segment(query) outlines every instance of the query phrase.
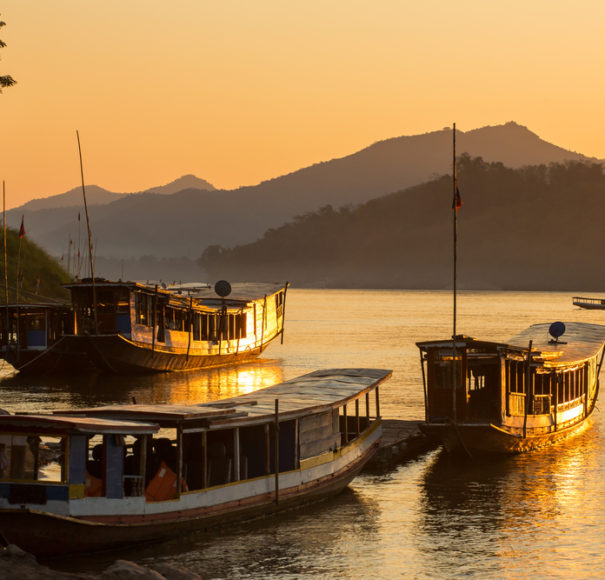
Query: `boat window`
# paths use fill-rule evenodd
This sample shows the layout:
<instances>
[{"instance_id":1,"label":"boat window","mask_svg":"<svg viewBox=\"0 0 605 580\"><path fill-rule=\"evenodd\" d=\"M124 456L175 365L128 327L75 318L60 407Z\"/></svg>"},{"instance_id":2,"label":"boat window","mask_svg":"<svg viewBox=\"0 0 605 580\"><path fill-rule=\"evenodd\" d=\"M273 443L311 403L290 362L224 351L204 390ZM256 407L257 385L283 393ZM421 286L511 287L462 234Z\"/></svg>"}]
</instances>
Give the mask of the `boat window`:
<instances>
[{"instance_id":1,"label":"boat window","mask_svg":"<svg viewBox=\"0 0 605 580\"><path fill-rule=\"evenodd\" d=\"M275 295L275 300L277 318L283 316L284 293L285 292L282 292L284 291L280 292Z\"/></svg>"},{"instance_id":2,"label":"boat window","mask_svg":"<svg viewBox=\"0 0 605 580\"><path fill-rule=\"evenodd\" d=\"M199 313L193 313L193 340L197 340L197 341L201 340L201 314Z\"/></svg>"},{"instance_id":3,"label":"boat window","mask_svg":"<svg viewBox=\"0 0 605 580\"><path fill-rule=\"evenodd\" d=\"M0 435L0 479L35 481L60 482L65 481L65 439L58 437L31 435Z\"/></svg>"},{"instance_id":4,"label":"boat window","mask_svg":"<svg viewBox=\"0 0 605 580\"><path fill-rule=\"evenodd\" d=\"M141 292L137 292L135 296L136 296L135 308L136 308L136 319L138 324L149 326L151 323L151 298L148 294Z\"/></svg>"}]
</instances>

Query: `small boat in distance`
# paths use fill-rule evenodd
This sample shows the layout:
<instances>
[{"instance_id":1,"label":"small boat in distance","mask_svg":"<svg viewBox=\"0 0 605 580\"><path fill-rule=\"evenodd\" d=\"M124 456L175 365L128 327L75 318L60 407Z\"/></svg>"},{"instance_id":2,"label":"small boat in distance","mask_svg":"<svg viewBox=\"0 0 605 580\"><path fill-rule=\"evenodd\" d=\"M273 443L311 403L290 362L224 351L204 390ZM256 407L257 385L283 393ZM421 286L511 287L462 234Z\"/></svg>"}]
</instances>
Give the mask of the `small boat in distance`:
<instances>
[{"instance_id":1,"label":"small boat in distance","mask_svg":"<svg viewBox=\"0 0 605 580\"><path fill-rule=\"evenodd\" d=\"M600 309L605 310L605 299L598 298L578 297L573 297L572 299L573 305L586 309Z\"/></svg>"},{"instance_id":2,"label":"small boat in distance","mask_svg":"<svg viewBox=\"0 0 605 580\"><path fill-rule=\"evenodd\" d=\"M199 405L119 405L59 412L51 415L21 414L0 416L0 530L5 540L41 557L118 548L140 542L173 538L193 530L223 526L232 521L249 519L319 500L342 491L377 450L381 435L379 386L391 376L391 371L375 369L336 369L319 371L241 396Z\"/></svg>"},{"instance_id":3,"label":"small boat in distance","mask_svg":"<svg viewBox=\"0 0 605 580\"><path fill-rule=\"evenodd\" d=\"M599 373L602 365L605 340L605 325L572 323L536 324L504 343L477 340L466 336L456 336L456 340L417 342L421 354L425 399L425 422L419 426L430 438L444 444L447 450L461 450L472 456L476 454L515 453L536 449L573 435L585 426L595 407L599 386ZM559 340L564 331L564 340Z\"/></svg>"},{"instance_id":4,"label":"small boat in distance","mask_svg":"<svg viewBox=\"0 0 605 580\"><path fill-rule=\"evenodd\" d=\"M71 324L64 324L52 342L47 341L33 356L7 359L23 373L98 372L114 373L188 371L246 362L262 353L271 341L283 334L287 284L228 283L221 280L213 289L206 285L167 286L134 282L115 282L97 278L73 282L64 286L71 292ZM20 348L30 331L27 320L20 317ZM44 313L38 313L48 327L49 319ZM8 353L12 352L9 338ZM5 350L7 341L3 339Z\"/></svg>"}]
</instances>

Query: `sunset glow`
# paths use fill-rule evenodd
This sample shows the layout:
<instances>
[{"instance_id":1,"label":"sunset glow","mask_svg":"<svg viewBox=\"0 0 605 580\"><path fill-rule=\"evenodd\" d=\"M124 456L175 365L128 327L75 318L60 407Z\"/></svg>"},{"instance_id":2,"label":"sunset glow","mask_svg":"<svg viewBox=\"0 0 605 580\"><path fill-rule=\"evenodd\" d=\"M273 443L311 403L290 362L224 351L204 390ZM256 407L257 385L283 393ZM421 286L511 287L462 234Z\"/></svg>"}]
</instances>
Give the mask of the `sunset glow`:
<instances>
[{"instance_id":1,"label":"sunset glow","mask_svg":"<svg viewBox=\"0 0 605 580\"><path fill-rule=\"evenodd\" d=\"M196 0L107 2L99 3L60 0L54 2L6 0L0 17L6 22L0 37L8 45L0 52L0 74L11 74L19 83L0 94L2 177L6 182L9 208L31 199L61 193L78 185L79 175L75 131L81 132L86 181L116 192L140 191L192 172L220 189L251 185L309 165L352 153L378 140L433 131L456 122L461 131L513 121L525 125L548 142L591 156L605 159L605 130L602 32L605 4L593 1L539 0L529 3L513 0L505 5L468 0L456 3L434 0L421 3L378 1L282 3L276 0L209 2Z\"/></svg>"}]
</instances>

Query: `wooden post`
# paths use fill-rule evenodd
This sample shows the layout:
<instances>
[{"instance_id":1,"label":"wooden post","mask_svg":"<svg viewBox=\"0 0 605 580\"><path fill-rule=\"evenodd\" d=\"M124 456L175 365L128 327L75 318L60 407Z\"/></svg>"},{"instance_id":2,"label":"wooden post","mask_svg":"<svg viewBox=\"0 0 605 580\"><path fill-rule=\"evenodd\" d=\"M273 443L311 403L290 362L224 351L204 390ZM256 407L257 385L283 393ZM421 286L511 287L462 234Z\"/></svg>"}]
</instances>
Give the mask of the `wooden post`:
<instances>
[{"instance_id":1,"label":"wooden post","mask_svg":"<svg viewBox=\"0 0 605 580\"><path fill-rule=\"evenodd\" d=\"M234 446L234 481L240 481L241 477L240 468L240 445L239 428L234 428L233 432L234 434L234 438L233 442Z\"/></svg>"},{"instance_id":2,"label":"wooden post","mask_svg":"<svg viewBox=\"0 0 605 580\"><path fill-rule=\"evenodd\" d=\"M152 300L152 353L154 353L155 349L156 331L155 326L156 328L156 323L157 315L156 317L157 303L158 290L158 286L156 283L154 293Z\"/></svg>"},{"instance_id":3,"label":"wooden post","mask_svg":"<svg viewBox=\"0 0 605 580\"><path fill-rule=\"evenodd\" d=\"M452 421L456 425L457 417L457 396L456 392L457 383L456 368L457 364L456 341L457 299L457 207L456 190L457 186L456 181L456 125L454 122L453 127L453 136L452 183L452 188L453 192L452 201L453 237L453 312L452 353L452 367L451 371L452 379Z\"/></svg>"},{"instance_id":4,"label":"wooden post","mask_svg":"<svg viewBox=\"0 0 605 580\"><path fill-rule=\"evenodd\" d=\"M420 353L420 358L422 375L423 387L424 396L425 418L425 422L428 421L428 399L426 379L425 370L425 363L422 350Z\"/></svg>"},{"instance_id":5,"label":"wooden post","mask_svg":"<svg viewBox=\"0 0 605 580\"><path fill-rule=\"evenodd\" d=\"M349 441L348 436L348 421L347 410L347 406L346 403L343 407L344 430L344 441L346 445Z\"/></svg>"},{"instance_id":6,"label":"wooden post","mask_svg":"<svg viewBox=\"0 0 605 580\"><path fill-rule=\"evenodd\" d=\"M183 490L182 488L183 474L183 429L180 423L177 427L177 489L177 495L181 496L180 495Z\"/></svg>"},{"instance_id":7,"label":"wooden post","mask_svg":"<svg viewBox=\"0 0 605 580\"><path fill-rule=\"evenodd\" d=\"M356 436L359 436L360 432L360 425L359 404L359 399L356 399L355 402L356 423Z\"/></svg>"},{"instance_id":8,"label":"wooden post","mask_svg":"<svg viewBox=\"0 0 605 580\"><path fill-rule=\"evenodd\" d=\"M190 351L191 341L193 329L193 319L194 315L193 308L193 299L190 295L190 303L188 315L188 326L189 324L188 333L188 343L186 356L186 360L188 360Z\"/></svg>"},{"instance_id":9,"label":"wooden post","mask_svg":"<svg viewBox=\"0 0 605 580\"><path fill-rule=\"evenodd\" d=\"M281 339L281 344L283 344L284 336L285 323L286 301L287 290L290 282L286 282L284 289L284 292L282 308L282 318Z\"/></svg>"},{"instance_id":10,"label":"wooden post","mask_svg":"<svg viewBox=\"0 0 605 580\"><path fill-rule=\"evenodd\" d=\"M8 357L9 341L9 311L8 307L9 303L8 276L7 253L7 231L6 218L5 183L3 180L3 219L4 241L4 272L5 290L6 318L5 322L6 326L6 354Z\"/></svg>"},{"instance_id":11,"label":"wooden post","mask_svg":"<svg viewBox=\"0 0 605 580\"><path fill-rule=\"evenodd\" d=\"M204 489L208 487L208 464L207 441L207 432L203 430L202 435L202 485Z\"/></svg>"},{"instance_id":12,"label":"wooden post","mask_svg":"<svg viewBox=\"0 0 605 580\"><path fill-rule=\"evenodd\" d=\"M376 400L376 418L379 419L381 418L380 411L379 392L379 388L377 385L375 390Z\"/></svg>"},{"instance_id":13,"label":"wooden post","mask_svg":"<svg viewBox=\"0 0 605 580\"><path fill-rule=\"evenodd\" d=\"M275 398L275 416L274 429L275 437L274 442L275 464L275 503L279 505L279 400Z\"/></svg>"},{"instance_id":14,"label":"wooden post","mask_svg":"<svg viewBox=\"0 0 605 580\"><path fill-rule=\"evenodd\" d=\"M366 392L365 396L366 406L366 416L369 424L370 420L370 405L369 392Z\"/></svg>"},{"instance_id":15,"label":"wooden post","mask_svg":"<svg viewBox=\"0 0 605 580\"><path fill-rule=\"evenodd\" d=\"M526 362L526 366L525 395L525 408L523 428L523 437L525 438L527 434L527 420L531 395L531 363L532 357L531 353L533 341L531 339L529 342L527 358Z\"/></svg>"}]
</instances>

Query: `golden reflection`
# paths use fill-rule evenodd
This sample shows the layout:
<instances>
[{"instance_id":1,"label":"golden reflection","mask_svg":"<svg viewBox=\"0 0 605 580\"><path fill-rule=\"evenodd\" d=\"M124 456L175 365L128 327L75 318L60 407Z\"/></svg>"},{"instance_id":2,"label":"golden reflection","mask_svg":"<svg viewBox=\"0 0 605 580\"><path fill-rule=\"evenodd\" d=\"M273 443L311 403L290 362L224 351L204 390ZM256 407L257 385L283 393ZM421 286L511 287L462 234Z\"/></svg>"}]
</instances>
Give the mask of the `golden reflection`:
<instances>
[{"instance_id":1,"label":"golden reflection","mask_svg":"<svg viewBox=\"0 0 605 580\"><path fill-rule=\"evenodd\" d=\"M428 560L437 557L447 573L481 551L484 561L506 570L506 578L519 578L536 574L543 577L566 570L566 576L575 576L579 570L577 562L553 562L552 550L570 543L583 545L587 522L602 510L605 493L586 484L591 474L598 471L600 450L604 442L599 424L573 438L538 451L500 459L462 461L440 452L424 476L423 489L420 552L426 551Z\"/></svg>"}]
</instances>

